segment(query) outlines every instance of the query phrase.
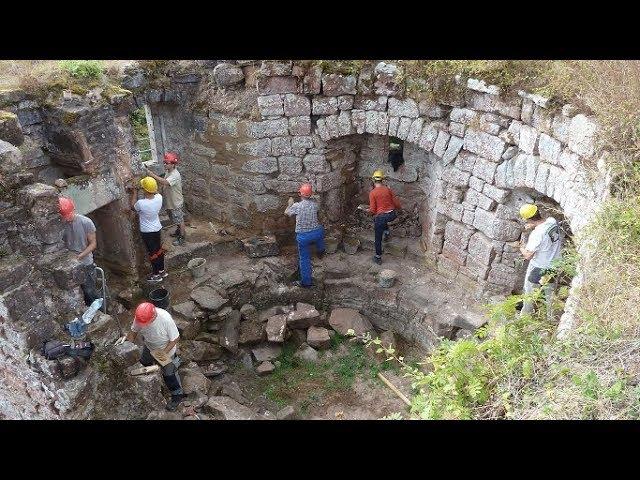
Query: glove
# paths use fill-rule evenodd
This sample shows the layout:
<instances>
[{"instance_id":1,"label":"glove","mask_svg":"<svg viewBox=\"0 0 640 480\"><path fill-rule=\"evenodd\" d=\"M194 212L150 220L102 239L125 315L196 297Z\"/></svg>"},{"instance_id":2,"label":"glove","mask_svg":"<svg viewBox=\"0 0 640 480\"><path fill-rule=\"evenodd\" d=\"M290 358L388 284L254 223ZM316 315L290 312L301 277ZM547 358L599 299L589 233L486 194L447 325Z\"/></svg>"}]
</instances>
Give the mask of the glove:
<instances>
[{"instance_id":1,"label":"glove","mask_svg":"<svg viewBox=\"0 0 640 480\"><path fill-rule=\"evenodd\" d=\"M125 342L126 340L126 335L121 337L115 341L114 345L119 345Z\"/></svg>"},{"instance_id":2,"label":"glove","mask_svg":"<svg viewBox=\"0 0 640 480\"><path fill-rule=\"evenodd\" d=\"M295 200L291 197L289 197L288 202L288 206L289 206L293 205L294 201Z\"/></svg>"}]
</instances>

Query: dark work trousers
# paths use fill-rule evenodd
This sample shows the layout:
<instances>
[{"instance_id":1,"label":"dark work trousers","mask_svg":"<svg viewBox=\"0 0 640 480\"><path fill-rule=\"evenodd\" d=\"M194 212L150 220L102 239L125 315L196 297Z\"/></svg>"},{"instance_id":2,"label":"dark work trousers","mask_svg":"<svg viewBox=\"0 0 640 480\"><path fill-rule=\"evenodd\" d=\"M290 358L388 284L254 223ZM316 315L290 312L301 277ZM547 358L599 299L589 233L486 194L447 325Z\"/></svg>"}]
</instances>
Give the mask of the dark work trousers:
<instances>
[{"instance_id":1,"label":"dark work trousers","mask_svg":"<svg viewBox=\"0 0 640 480\"><path fill-rule=\"evenodd\" d=\"M96 269L94 264L84 266L85 274L85 279L81 286L84 296L84 300L86 305L88 306L92 304L95 299L101 298L96 289Z\"/></svg>"},{"instance_id":2,"label":"dark work trousers","mask_svg":"<svg viewBox=\"0 0 640 480\"><path fill-rule=\"evenodd\" d=\"M394 209L391 212L379 214L374 217L375 243L375 252L376 256L381 257L382 253L382 240L384 232L388 230L388 222L395 220L398 217Z\"/></svg>"},{"instance_id":3,"label":"dark work trousers","mask_svg":"<svg viewBox=\"0 0 640 480\"><path fill-rule=\"evenodd\" d=\"M171 361L173 362L161 367L163 379L172 396L184 394L183 393L181 382L178 373L176 363L176 354ZM153 357L147 346L145 345L139 362L144 366L150 366L154 364L159 364Z\"/></svg>"},{"instance_id":4,"label":"dark work trousers","mask_svg":"<svg viewBox=\"0 0 640 480\"><path fill-rule=\"evenodd\" d=\"M153 270L153 273L156 274L164 269L164 251L162 250L161 231L156 232L141 232L142 238L145 244Z\"/></svg>"}]
</instances>

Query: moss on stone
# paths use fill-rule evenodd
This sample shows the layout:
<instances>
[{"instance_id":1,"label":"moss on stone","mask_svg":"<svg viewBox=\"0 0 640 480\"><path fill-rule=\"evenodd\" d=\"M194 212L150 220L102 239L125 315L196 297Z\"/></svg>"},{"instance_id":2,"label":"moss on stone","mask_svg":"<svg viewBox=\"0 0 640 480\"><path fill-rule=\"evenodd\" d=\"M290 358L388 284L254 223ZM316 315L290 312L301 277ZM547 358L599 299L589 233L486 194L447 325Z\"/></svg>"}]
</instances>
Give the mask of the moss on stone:
<instances>
[{"instance_id":1,"label":"moss on stone","mask_svg":"<svg viewBox=\"0 0 640 480\"><path fill-rule=\"evenodd\" d=\"M62 116L62 120L66 125L70 125L75 124L79 117L79 114L75 112L70 112L66 111Z\"/></svg>"},{"instance_id":2,"label":"moss on stone","mask_svg":"<svg viewBox=\"0 0 640 480\"><path fill-rule=\"evenodd\" d=\"M15 114L11 112L3 110L0 110L0 121L8 120L17 118Z\"/></svg>"},{"instance_id":3,"label":"moss on stone","mask_svg":"<svg viewBox=\"0 0 640 480\"><path fill-rule=\"evenodd\" d=\"M68 185L69 184L78 185L89 182L91 178L91 176L87 175L79 175L65 179Z\"/></svg>"}]
</instances>

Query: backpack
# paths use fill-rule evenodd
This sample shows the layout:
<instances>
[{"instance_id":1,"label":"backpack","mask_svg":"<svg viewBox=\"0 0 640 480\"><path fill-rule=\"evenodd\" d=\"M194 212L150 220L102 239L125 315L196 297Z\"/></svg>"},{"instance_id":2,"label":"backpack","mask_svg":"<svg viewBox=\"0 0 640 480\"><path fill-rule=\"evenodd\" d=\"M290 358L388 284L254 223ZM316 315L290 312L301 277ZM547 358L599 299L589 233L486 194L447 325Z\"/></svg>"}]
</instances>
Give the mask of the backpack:
<instances>
[{"instance_id":1,"label":"backpack","mask_svg":"<svg viewBox=\"0 0 640 480\"><path fill-rule=\"evenodd\" d=\"M89 359L91 356L95 347L95 345L91 342L76 342L72 347L71 345L66 354L72 357L77 357L85 359Z\"/></svg>"},{"instance_id":2,"label":"backpack","mask_svg":"<svg viewBox=\"0 0 640 480\"><path fill-rule=\"evenodd\" d=\"M42 347L41 352L44 357L48 360L54 360L62 357L68 354L68 352L72 345L70 345L58 340L50 340L48 341L44 341Z\"/></svg>"},{"instance_id":3,"label":"backpack","mask_svg":"<svg viewBox=\"0 0 640 480\"><path fill-rule=\"evenodd\" d=\"M73 345L57 340L44 341L41 351L44 357L48 360L55 360L57 368L62 378L66 380L75 377L91 356L95 347L92 342L77 342ZM74 359L74 371L66 374L60 359L66 356Z\"/></svg>"}]
</instances>

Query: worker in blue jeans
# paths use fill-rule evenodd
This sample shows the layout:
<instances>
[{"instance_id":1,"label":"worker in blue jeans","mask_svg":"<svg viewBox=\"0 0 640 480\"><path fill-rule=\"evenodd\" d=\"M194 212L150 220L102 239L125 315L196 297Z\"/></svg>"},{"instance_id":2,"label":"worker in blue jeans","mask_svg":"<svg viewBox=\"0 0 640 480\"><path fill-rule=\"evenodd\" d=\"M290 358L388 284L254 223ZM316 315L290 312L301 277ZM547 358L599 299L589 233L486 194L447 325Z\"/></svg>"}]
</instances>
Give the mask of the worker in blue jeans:
<instances>
[{"instance_id":1,"label":"worker in blue jeans","mask_svg":"<svg viewBox=\"0 0 640 480\"><path fill-rule=\"evenodd\" d=\"M284 213L289 216L296 215L296 225L295 229L299 258L300 279L299 286L309 289L312 285L312 269L310 255L310 245L315 243L317 254L320 259L323 255L325 250L324 239L324 229L318 220L318 204L314 201L310 199L313 193L311 184L306 183L300 187L299 192L301 198L301 202L294 202L293 198L289 198L288 206Z\"/></svg>"}]
</instances>

